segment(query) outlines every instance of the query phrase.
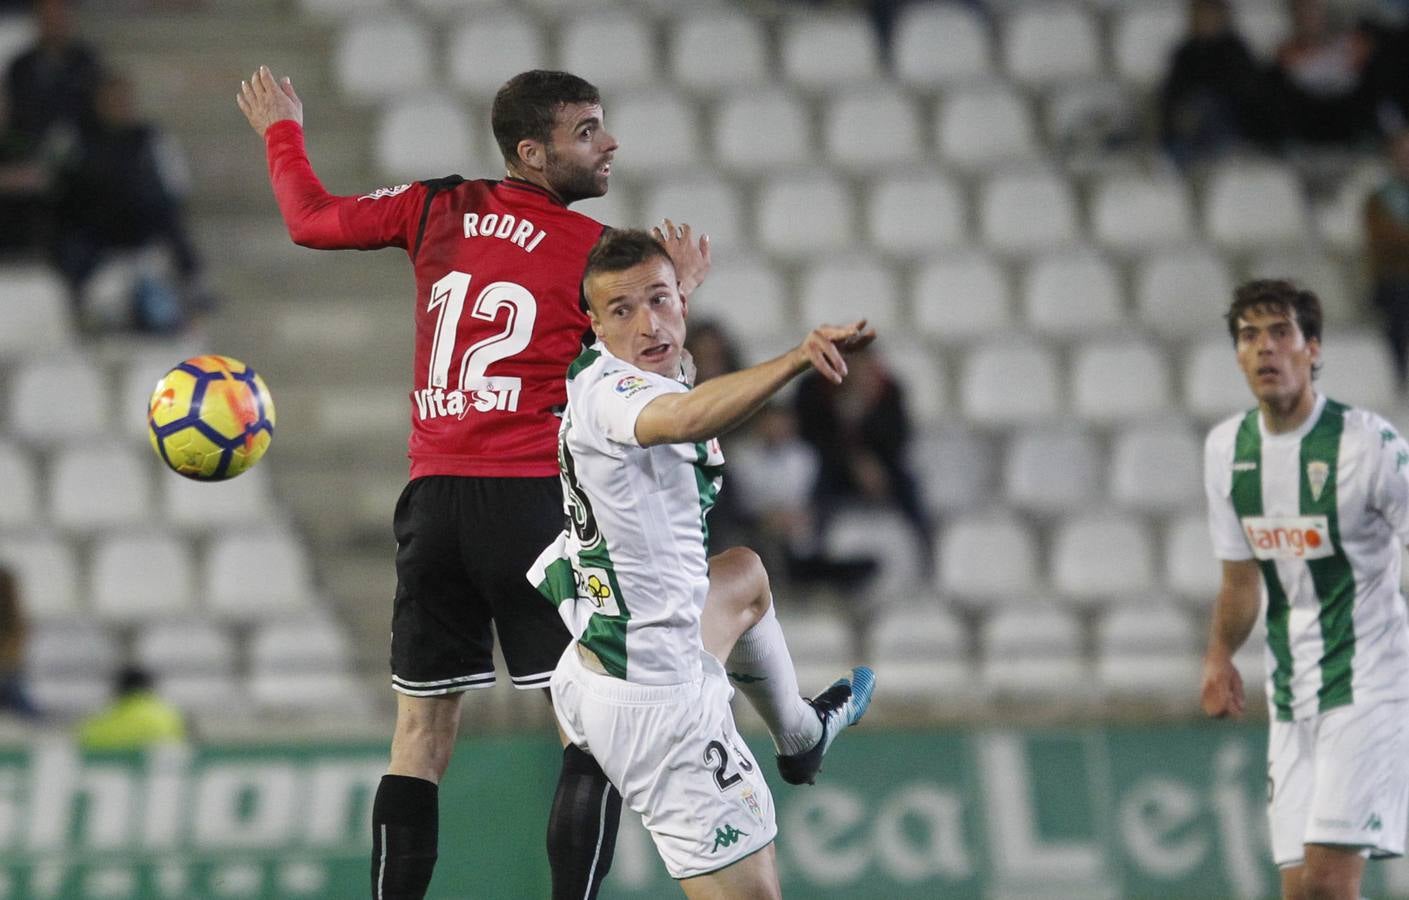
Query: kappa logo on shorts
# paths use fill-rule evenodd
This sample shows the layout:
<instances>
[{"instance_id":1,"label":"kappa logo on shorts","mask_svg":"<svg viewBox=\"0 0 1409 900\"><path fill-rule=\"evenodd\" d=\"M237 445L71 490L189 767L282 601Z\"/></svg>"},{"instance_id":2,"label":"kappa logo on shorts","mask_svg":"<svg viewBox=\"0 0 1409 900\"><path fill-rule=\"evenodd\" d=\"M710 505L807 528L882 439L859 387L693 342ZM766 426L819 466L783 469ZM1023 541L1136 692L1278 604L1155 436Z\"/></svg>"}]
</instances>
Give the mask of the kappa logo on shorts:
<instances>
[{"instance_id":1,"label":"kappa logo on shorts","mask_svg":"<svg viewBox=\"0 0 1409 900\"><path fill-rule=\"evenodd\" d=\"M628 399L645 390L649 387L649 382L640 375L629 374L619 378L614 387L615 392Z\"/></svg>"},{"instance_id":2,"label":"kappa logo on shorts","mask_svg":"<svg viewBox=\"0 0 1409 900\"><path fill-rule=\"evenodd\" d=\"M1363 827L1367 830L1377 832L1382 830L1382 822L1380 818L1376 813L1372 813Z\"/></svg>"},{"instance_id":3,"label":"kappa logo on shorts","mask_svg":"<svg viewBox=\"0 0 1409 900\"><path fill-rule=\"evenodd\" d=\"M714 843L711 853L716 852L721 846L727 848L738 842L739 838L744 836L748 836L749 833L738 830L731 825L726 823L723 827L715 829Z\"/></svg>"}]
</instances>

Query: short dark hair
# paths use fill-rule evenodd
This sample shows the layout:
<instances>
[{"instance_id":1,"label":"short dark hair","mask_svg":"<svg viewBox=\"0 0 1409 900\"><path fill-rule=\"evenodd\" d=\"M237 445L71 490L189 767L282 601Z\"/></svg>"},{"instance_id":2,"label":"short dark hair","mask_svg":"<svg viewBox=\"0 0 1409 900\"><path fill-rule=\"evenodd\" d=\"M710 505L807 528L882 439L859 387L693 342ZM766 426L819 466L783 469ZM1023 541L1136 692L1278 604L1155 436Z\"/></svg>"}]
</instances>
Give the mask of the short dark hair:
<instances>
[{"instance_id":1,"label":"short dark hair","mask_svg":"<svg viewBox=\"0 0 1409 900\"><path fill-rule=\"evenodd\" d=\"M1255 279L1240 285L1235 291L1233 301L1225 315L1228 331L1235 345L1238 338L1238 320L1249 311L1260 311L1284 314L1295 321L1305 339L1321 341L1323 316L1320 300L1314 292L1285 279ZM1313 375L1319 373L1320 364L1313 367Z\"/></svg>"},{"instance_id":2,"label":"short dark hair","mask_svg":"<svg viewBox=\"0 0 1409 900\"><path fill-rule=\"evenodd\" d=\"M589 310L586 294L586 281L592 275L601 272L621 272L653 258L665 259L674 273L674 263L665 247L650 233L641 229L606 229L590 250L581 281L580 298L581 309L585 312Z\"/></svg>"},{"instance_id":3,"label":"short dark hair","mask_svg":"<svg viewBox=\"0 0 1409 900\"><path fill-rule=\"evenodd\" d=\"M551 133L559 107L569 104L600 104L600 93L596 87L582 78L566 72L550 70L529 70L513 77L498 90L491 106L491 123L493 134L507 164L516 161L518 144L525 139L536 140L547 144L551 139Z\"/></svg>"}]
</instances>

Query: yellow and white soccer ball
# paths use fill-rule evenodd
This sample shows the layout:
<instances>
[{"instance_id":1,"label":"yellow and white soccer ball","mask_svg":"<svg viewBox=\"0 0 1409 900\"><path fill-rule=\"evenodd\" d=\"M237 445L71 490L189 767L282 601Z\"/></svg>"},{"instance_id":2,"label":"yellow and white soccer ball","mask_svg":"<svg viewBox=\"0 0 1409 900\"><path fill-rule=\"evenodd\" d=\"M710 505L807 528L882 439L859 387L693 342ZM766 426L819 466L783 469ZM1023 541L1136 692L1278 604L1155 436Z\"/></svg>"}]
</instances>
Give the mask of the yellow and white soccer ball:
<instances>
[{"instance_id":1,"label":"yellow and white soccer ball","mask_svg":"<svg viewBox=\"0 0 1409 900\"><path fill-rule=\"evenodd\" d=\"M255 371L239 360L215 354L189 358L169 370L159 381L151 397L148 410L148 436L153 449L171 469L188 478L204 481L226 480L245 472L262 458L272 440L275 424L275 407L266 384Z\"/></svg>"}]
</instances>

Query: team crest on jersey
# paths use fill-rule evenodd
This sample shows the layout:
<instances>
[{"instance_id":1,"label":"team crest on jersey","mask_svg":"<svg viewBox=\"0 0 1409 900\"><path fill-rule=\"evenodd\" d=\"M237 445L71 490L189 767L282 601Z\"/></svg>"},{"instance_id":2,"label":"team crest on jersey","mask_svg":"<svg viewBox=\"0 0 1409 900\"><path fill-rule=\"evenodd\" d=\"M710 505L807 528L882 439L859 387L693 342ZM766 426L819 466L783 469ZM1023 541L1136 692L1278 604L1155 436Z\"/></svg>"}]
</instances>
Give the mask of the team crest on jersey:
<instances>
[{"instance_id":1,"label":"team crest on jersey","mask_svg":"<svg viewBox=\"0 0 1409 900\"><path fill-rule=\"evenodd\" d=\"M624 398L628 399L645 390L649 387L649 382L640 375L628 374L622 377L615 383L614 390Z\"/></svg>"},{"instance_id":2,"label":"team crest on jersey","mask_svg":"<svg viewBox=\"0 0 1409 900\"><path fill-rule=\"evenodd\" d=\"M1329 476L1330 468L1328 462L1315 460L1307 463L1306 470L1308 483L1313 501L1319 500Z\"/></svg>"},{"instance_id":3,"label":"team crest on jersey","mask_svg":"<svg viewBox=\"0 0 1409 900\"><path fill-rule=\"evenodd\" d=\"M358 200L374 200L398 195L405 192L411 187L411 183L407 183L391 187L382 187L375 190L358 198Z\"/></svg>"},{"instance_id":4,"label":"team crest on jersey","mask_svg":"<svg viewBox=\"0 0 1409 900\"><path fill-rule=\"evenodd\" d=\"M745 787L741 796L750 813L756 818L762 821L763 817L761 805L752 787Z\"/></svg>"}]
</instances>

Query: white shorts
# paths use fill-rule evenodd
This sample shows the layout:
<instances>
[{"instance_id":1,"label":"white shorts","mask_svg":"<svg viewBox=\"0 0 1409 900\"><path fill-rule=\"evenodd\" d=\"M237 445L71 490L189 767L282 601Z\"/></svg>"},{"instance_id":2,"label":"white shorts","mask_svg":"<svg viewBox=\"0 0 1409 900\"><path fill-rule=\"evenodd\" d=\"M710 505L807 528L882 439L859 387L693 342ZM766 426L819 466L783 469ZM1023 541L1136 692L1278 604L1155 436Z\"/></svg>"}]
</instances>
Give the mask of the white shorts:
<instances>
[{"instance_id":1,"label":"white shorts","mask_svg":"<svg viewBox=\"0 0 1409 900\"><path fill-rule=\"evenodd\" d=\"M715 872L756 852L773 841L777 830L773 800L758 764L737 731L729 704L733 690L720 663L702 650L703 677L698 681L674 685L640 685L586 669L573 641L561 658L549 684L557 720L570 741L595 757L630 809L641 815L671 876L677 880Z\"/></svg>"},{"instance_id":2,"label":"white shorts","mask_svg":"<svg viewBox=\"0 0 1409 900\"><path fill-rule=\"evenodd\" d=\"M1344 706L1303 720L1271 722L1269 745L1269 815L1274 859L1279 867L1299 866L1304 860L1304 845L1308 843L1358 847L1371 857L1404 855L1409 802L1409 701L1400 700Z\"/></svg>"}]
</instances>

